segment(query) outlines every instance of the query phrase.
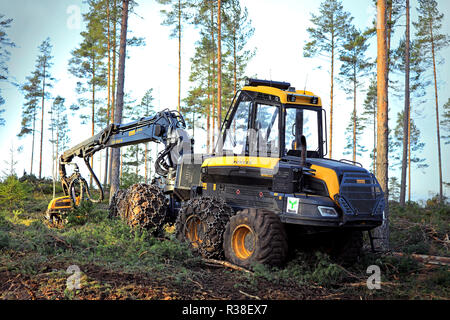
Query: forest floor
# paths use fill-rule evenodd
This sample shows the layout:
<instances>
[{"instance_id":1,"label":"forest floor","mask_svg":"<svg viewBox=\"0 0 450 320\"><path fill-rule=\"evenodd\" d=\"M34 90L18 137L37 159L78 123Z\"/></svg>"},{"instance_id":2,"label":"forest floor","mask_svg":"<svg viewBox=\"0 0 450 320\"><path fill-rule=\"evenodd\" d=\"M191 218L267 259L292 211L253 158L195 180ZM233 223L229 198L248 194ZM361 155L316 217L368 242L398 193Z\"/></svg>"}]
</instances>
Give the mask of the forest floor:
<instances>
[{"instance_id":1,"label":"forest floor","mask_svg":"<svg viewBox=\"0 0 450 320\"><path fill-rule=\"evenodd\" d=\"M209 264L194 254L184 245L173 239L173 235L168 233L165 238L154 238L145 231L131 229L120 220L107 218L107 212L104 205L85 206L72 215L67 226L60 229L49 228L44 224L43 214L50 198L36 193L25 201L23 209L14 211L0 210L0 299L154 299L158 300L249 299L287 300L358 299L450 299L450 267L423 263L411 257L412 253L449 257L450 207L421 208L412 202L406 209L391 204L391 243L393 251L403 253L403 256L374 254L367 247L364 254L356 265L346 268L332 262L327 255L319 252L293 251L285 267L269 269L261 265L254 268L251 273ZM381 288L370 290L367 286L367 280L370 275L367 271L369 265L378 265L381 271ZM71 265L80 277L79 289L69 290L68 281L76 274L69 273Z\"/></svg>"}]
</instances>

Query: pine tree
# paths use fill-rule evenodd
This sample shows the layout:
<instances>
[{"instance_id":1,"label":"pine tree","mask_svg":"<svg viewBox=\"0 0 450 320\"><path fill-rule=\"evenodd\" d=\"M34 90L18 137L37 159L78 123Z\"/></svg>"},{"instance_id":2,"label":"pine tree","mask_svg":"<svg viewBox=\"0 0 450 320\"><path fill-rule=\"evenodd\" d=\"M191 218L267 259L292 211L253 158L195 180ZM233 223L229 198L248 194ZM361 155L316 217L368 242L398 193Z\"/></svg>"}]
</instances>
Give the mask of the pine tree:
<instances>
[{"instance_id":1,"label":"pine tree","mask_svg":"<svg viewBox=\"0 0 450 320\"><path fill-rule=\"evenodd\" d=\"M192 129L194 128L196 117L193 118L191 113L193 112L198 114L201 113L205 116L207 124L206 127L207 138L206 145L207 151L209 153L211 116L211 106L214 87L211 69L212 49L211 39L207 33L201 31L201 39L196 44L195 54L191 59L191 71L189 77L189 81L193 84L189 90L186 98L183 100L186 106L182 107L182 110L188 125ZM213 117L213 124L214 122L214 115Z\"/></svg>"},{"instance_id":2,"label":"pine tree","mask_svg":"<svg viewBox=\"0 0 450 320\"><path fill-rule=\"evenodd\" d=\"M69 61L69 72L81 80L77 84L77 93L83 96L77 100L82 107L86 107L90 106L91 110L91 135L95 135L95 128L96 106L98 103L97 93L106 86L106 68L103 60L107 53L107 39L105 36L105 29L102 21L103 17L102 12L102 1L88 0L89 10L83 17L87 24L87 30L80 33L83 39L78 48L72 51L72 57ZM87 120L88 116L81 114L82 120ZM93 165L94 157L92 155L91 160L91 168ZM91 175L90 184L92 185L93 178ZM89 99L84 95L89 92Z\"/></svg>"},{"instance_id":3,"label":"pine tree","mask_svg":"<svg viewBox=\"0 0 450 320\"><path fill-rule=\"evenodd\" d=\"M446 103L445 103L443 107L444 111L443 116L441 122L441 124L444 134L442 137L443 140L444 138L445 144L450 144L450 97Z\"/></svg>"},{"instance_id":4,"label":"pine tree","mask_svg":"<svg viewBox=\"0 0 450 320\"><path fill-rule=\"evenodd\" d=\"M428 67L424 62L419 43L415 40L412 40L410 46L409 69L409 86L408 90L410 98L409 97L408 115L406 119L407 127L407 133L403 134L407 144L407 163L408 183L404 182L408 187L408 199L410 202L411 196L411 142L411 122L414 117L421 114L423 110L417 107L424 105L425 103L424 97L426 93L426 88L432 83L424 75ZM397 48L393 53L393 70L397 70L401 72L405 72L405 39L401 39ZM402 194L400 200L403 201Z\"/></svg>"},{"instance_id":5,"label":"pine tree","mask_svg":"<svg viewBox=\"0 0 450 320\"><path fill-rule=\"evenodd\" d=\"M426 162L426 158L420 157L424 155L423 154L423 150L425 146L425 142L421 142L420 134L421 135L420 129L417 127L413 119L410 119L410 135L411 157L411 161L417 169L423 169L428 167L428 164ZM396 126L393 131L393 136L392 143L393 147L391 159L396 161L392 164L397 167L401 165L402 159L400 150L402 150L403 144L404 129L403 127L404 115L404 111L402 111L397 114Z\"/></svg>"},{"instance_id":6,"label":"pine tree","mask_svg":"<svg viewBox=\"0 0 450 320\"><path fill-rule=\"evenodd\" d=\"M170 9L162 9L161 12L165 17L165 19L162 24L166 26L172 27L172 31L170 35L171 38L178 38L178 103L177 110L180 111L181 95L181 43L182 39L183 25L188 22L191 16L188 10L191 6L190 1L184 0L157 0L157 2L164 5Z\"/></svg>"},{"instance_id":7,"label":"pine tree","mask_svg":"<svg viewBox=\"0 0 450 320\"><path fill-rule=\"evenodd\" d=\"M126 47L127 43L128 14L129 12L129 0L122 0L122 14L121 29L120 44L119 59L118 74L117 93L114 118L114 123L120 124L122 121L122 111L124 103L124 92L125 70ZM113 149L111 160L111 179L110 200L116 191L119 190L120 182L120 150L117 149Z\"/></svg>"},{"instance_id":8,"label":"pine tree","mask_svg":"<svg viewBox=\"0 0 450 320\"><path fill-rule=\"evenodd\" d=\"M353 130L351 149L352 151L353 161L356 161L356 156L361 154L358 150L357 141L358 135L361 134L364 128L362 121L358 118L357 105L357 90L363 83L363 79L367 74L372 65L366 55L367 50L368 48L367 37L353 26L347 32L346 41L344 44L339 58L342 63L340 71L340 75L343 80L344 86L343 88L345 92L353 97L353 111L351 117L352 124L350 128ZM349 84L351 88L348 87Z\"/></svg>"},{"instance_id":9,"label":"pine tree","mask_svg":"<svg viewBox=\"0 0 450 320\"><path fill-rule=\"evenodd\" d=\"M100 23L104 26L104 37L106 45L107 54L106 63L107 77L106 75L107 98L107 105L105 109L100 105L100 109L109 120L106 124L114 123L116 99L117 89L117 59L118 45L117 38L120 38L120 34L117 33L120 29L121 19L121 9L117 2L119 0L101 0L101 4L99 14ZM111 176L112 164L110 160L114 149L111 148L105 151L104 185L110 184ZM127 46L142 46L146 44L144 38L128 36L127 41L126 39ZM129 12L133 12L134 8L138 5L135 1L131 0L129 2ZM131 34L130 29L126 33Z\"/></svg>"},{"instance_id":10,"label":"pine tree","mask_svg":"<svg viewBox=\"0 0 450 320\"><path fill-rule=\"evenodd\" d=\"M408 147L410 119L410 51L410 46L411 42L410 37L410 4L409 0L405 0L406 18L405 43L405 52L404 56L405 66L405 90L403 126L403 144L401 170L401 180L400 201L400 205L405 206L406 190L406 175L407 167L408 151Z\"/></svg>"},{"instance_id":11,"label":"pine tree","mask_svg":"<svg viewBox=\"0 0 450 320\"><path fill-rule=\"evenodd\" d=\"M217 33L217 42L218 40L217 49L218 47L217 55L218 59L217 80L217 90L218 88L217 95L217 127L220 132L220 128L222 121L222 30L222 19L221 21L222 13L222 5L221 0L217 0L217 26L218 24Z\"/></svg>"},{"instance_id":12,"label":"pine tree","mask_svg":"<svg viewBox=\"0 0 450 320\"><path fill-rule=\"evenodd\" d=\"M122 165L122 169L121 186L122 188L130 186L131 184L145 182L145 177L140 174L139 167L142 162L141 151L139 144L135 144L126 148L125 152L123 152Z\"/></svg>"},{"instance_id":13,"label":"pine tree","mask_svg":"<svg viewBox=\"0 0 450 320\"><path fill-rule=\"evenodd\" d=\"M209 105L205 108L207 139L206 143L207 153L214 147L216 132L216 119L218 118L216 109L217 93L217 68L216 63L217 53L216 32L217 28L216 21L217 11L216 9L215 0L199 0L196 5L196 10L194 12L192 22L195 26L200 27L200 39L197 43L196 53L200 53L201 58L194 60L196 57L191 60L191 67L190 82L194 82L200 73L205 74L201 79L202 83L206 82L208 84L199 84L194 86L201 86L205 89L205 93L208 97ZM203 47L203 49L198 49L198 47ZM188 96L186 99L190 99Z\"/></svg>"},{"instance_id":14,"label":"pine tree","mask_svg":"<svg viewBox=\"0 0 450 320\"><path fill-rule=\"evenodd\" d=\"M388 183L389 179L388 170L389 138L388 115L388 56L386 30L386 2L382 0L377 0L377 136L376 169L376 176L385 195L385 202L384 219L383 224L379 227L374 229L374 234L376 239L375 246L383 251L389 250L389 207L388 202L389 192Z\"/></svg>"},{"instance_id":15,"label":"pine tree","mask_svg":"<svg viewBox=\"0 0 450 320\"><path fill-rule=\"evenodd\" d=\"M9 150L9 160L5 160L3 161L7 169L2 171L2 174L6 177L14 176L17 177L16 170L16 166L18 162L15 156L20 150L21 152L21 148L17 149L14 147L14 143L12 141Z\"/></svg>"},{"instance_id":16,"label":"pine tree","mask_svg":"<svg viewBox=\"0 0 450 320\"><path fill-rule=\"evenodd\" d=\"M430 64L433 66L433 71L435 94L436 120L437 146L439 174L439 196L441 203L443 199L442 160L441 153L440 132L439 109L437 83L437 72L436 65L443 61L437 61L436 57L439 51L445 48L449 45L449 37L446 35L439 32L442 27L442 20L444 15L439 12L437 2L434 0L419 0L419 5L417 9L418 15L418 21L412 23L416 29L416 36L420 46L423 58Z\"/></svg>"},{"instance_id":17,"label":"pine tree","mask_svg":"<svg viewBox=\"0 0 450 320\"><path fill-rule=\"evenodd\" d=\"M18 135L20 138L32 132L33 137L32 141L31 164L30 173L32 173L34 157L34 148L36 128L37 113L40 108L41 113L40 138L40 147L39 176L40 179L42 176L42 163L44 128L45 101L50 97L50 95L47 89L52 87L52 81L54 80L51 75L49 70L53 64L51 61L52 59L51 52L52 46L49 38L43 41L39 47L39 54L36 60L35 70L31 73L33 74L25 79L28 81L21 86L21 91L24 93L26 101L22 109L22 115L21 130Z\"/></svg>"},{"instance_id":18,"label":"pine tree","mask_svg":"<svg viewBox=\"0 0 450 320\"><path fill-rule=\"evenodd\" d=\"M327 0L321 3L319 10L320 15L311 14L311 22L316 26L307 30L312 41L305 43L303 55L306 57L324 56L330 60L331 89L330 94L330 112L329 152L330 158L332 158L333 118L334 80L334 74L335 58L338 56L346 37L348 27L353 19L348 12L344 11L342 4L340 0Z\"/></svg>"},{"instance_id":19,"label":"pine tree","mask_svg":"<svg viewBox=\"0 0 450 320\"><path fill-rule=\"evenodd\" d=\"M51 121L49 127L50 130L54 132L50 141L55 147L53 158L55 171L55 175L56 177L58 172L57 168L60 154L65 151L67 147L70 142L68 120L65 104L65 99L58 95L54 100L51 109L48 111L51 116Z\"/></svg>"},{"instance_id":20,"label":"pine tree","mask_svg":"<svg viewBox=\"0 0 450 320\"><path fill-rule=\"evenodd\" d=\"M371 80L363 105L364 107L362 114L363 125L367 128L372 128L373 143L372 150L370 156L372 160L372 173L376 175L376 148L377 126L377 85L376 78Z\"/></svg>"},{"instance_id":21,"label":"pine tree","mask_svg":"<svg viewBox=\"0 0 450 320\"><path fill-rule=\"evenodd\" d=\"M152 116L154 113L156 108L153 104L154 99L152 95L153 93L153 89L148 89L150 90L147 90L144 96L141 101L140 105L143 111L143 116L147 116L145 117ZM150 153L149 152L148 143L145 143L144 158L144 180L147 184L151 175L152 158Z\"/></svg>"},{"instance_id":22,"label":"pine tree","mask_svg":"<svg viewBox=\"0 0 450 320\"><path fill-rule=\"evenodd\" d=\"M221 1L221 39L223 44L220 56L222 66L220 83L221 105L227 108L221 107L219 115L218 98L218 70L216 62L218 58L218 27L217 2L213 0L199 1L193 14L192 23L200 28L200 38L196 43L196 50L194 55L191 59L191 70L189 78L191 85L187 97L183 100L186 105L182 107L183 113L188 112L186 119L190 129L194 129L198 127L205 127L207 138L205 142L207 153L212 149L217 131L221 125L221 119L224 115L235 93L239 87L239 82L243 79L246 66L253 55L252 51L246 49L246 43L253 32L248 15L247 9L241 7L238 1Z\"/></svg>"},{"instance_id":23,"label":"pine tree","mask_svg":"<svg viewBox=\"0 0 450 320\"><path fill-rule=\"evenodd\" d=\"M254 35L254 29L251 24L251 20L249 17L247 7L242 8L239 0L230 0L225 2L224 3L224 10L225 14L224 21L224 34L226 35L224 42L228 49L232 54L232 64L231 62L233 78L233 94L236 94L238 83L244 79L245 68L250 60L254 55L256 51L246 49L247 42Z\"/></svg>"},{"instance_id":24,"label":"pine tree","mask_svg":"<svg viewBox=\"0 0 450 320\"><path fill-rule=\"evenodd\" d=\"M400 184L397 177L390 177L389 182L389 196L391 200L398 202L400 197Z\"/></svg>"},{"instance_id":25,"label":"pine tree","mask_svg":"<svg viewBox=\"0 0 450 320\"><path fill-rule=\"evenodd\" d=\"M36 122L37 118L37 114L39 110L39 98L41 95L40 79L39 74L35 69L32 74L26 78L26 82L21 86L21 90L24 94L25 102L22 108L22 112L21 129L17 136L21 138L29 134L33 135L32 136L31 150L30 161L30 174L33 174L34 153L35 147Z\"/></svg>"},{"instance_id":26,"label":"pine tree","mask_svg":"<svg viewBox=\"0 0 450 320\"><path fill-rule=\"evenodd\" d=\"M37 61L36 69L39 74L41 85L41 110L40 145L40 150L39 173L39 180L42 176L43 147L44 125L44 120L45 100L49 98L49 94L47 88L52 88L52 80L54 80L50 74L49 70L53 64L51 61L53 57L51 55L52 46L50 42L50 38L45 39L39 47L40 56L39 54Z\"/></svg>"},{"instance_id":27,"label":"pine tree","mask_svg":"<svg viewBox=\"0 0 450 320\"><path fill-rule=\"evenodd\" d=\"M420 136L421 132L415 124L413 119L411 117L408 122L408 127L409 131L408 138L408 180L407 184L408 188L408 201L411 201L411 191L412 189L411 180L412 164L418 169L422 169L427 168L426 158L421 158L425 144L421 140ZM400 150L402 149L404 141L403 142L404 132L403 124L404 118L404 110L403 112L398 113L396 125L392 141L392 148L389 153L394 154L390 157L395 161L394 166L400 166L402 161L400 157Z\"/></svg>"},{"instance_id":28,"label":"pine tree","mask_svg":"<svg viewBox=\"0 0 450 320\"><path fill-rule=\"evenodd\" d=\"M133 110L134 117L131 118L136 121L138 118L145 117L153 116L155 113L155 107L153 103L154 99L152 93L153 95L153 88L147 90L141 100L140 104L134 107ZM149 159L151 161L151 157L149 153L148 143L144 143L144 152L142 160L144 163L144 182L147 183L149 177L148 172L149 174ZM138 165L141 161L138 157L137 159ZM136 147L139 153L139 146ZM135 160L137 155L134 156Z\"/></svg>"},{"instance_id":29,"label":"pine tree","mask_svg":"<svg viewBox=\"0 0 450 320\"><path fill-rule=\"evenodd\" d=\"M0 83L3 82L8 81L9 77L9 72L7 64L9 60L10 56L9 48L15 47L15 44L9 38L7 34L7 29L10 28L13 19L9 18L5 18L4 14L0 14ZM5 119L1 117L2 113L4 113L6 109L1 108L3 104L4 106L5 100L2 95L1 89L0 87L0 126L5 125Z\"/></svg>"},{"instance_id":30,"label":"pine tree","mask_svg":"<svg viewBox=\"0 0 450 320\"><path fill-rule=\"evenodd\" d=\"M201 120L202 112L208 105L208 100L204 93L203 89L200 87L189 89L187 97L183 100L187 105L182 107L182 113L187 124L187 129L193 130L191 135L195 140L195 128L200 126L199 121Z\"/></svg>"},{"instance_id":31,"label":"pine tree","mask_svg":"<svg viewBox=\"0 0 450 320\"><path fill-rule=\"evenodd\" d=\"M362 156L362 153L367 151L365 145L361 143L361 137L364 131L365 127L364 123L364 119L357 114L355 110L351 115L345 133L347 143L344 148L344 155L352 154L354 160L356 163L356 156Z\"/></svg>"}]
</instances>

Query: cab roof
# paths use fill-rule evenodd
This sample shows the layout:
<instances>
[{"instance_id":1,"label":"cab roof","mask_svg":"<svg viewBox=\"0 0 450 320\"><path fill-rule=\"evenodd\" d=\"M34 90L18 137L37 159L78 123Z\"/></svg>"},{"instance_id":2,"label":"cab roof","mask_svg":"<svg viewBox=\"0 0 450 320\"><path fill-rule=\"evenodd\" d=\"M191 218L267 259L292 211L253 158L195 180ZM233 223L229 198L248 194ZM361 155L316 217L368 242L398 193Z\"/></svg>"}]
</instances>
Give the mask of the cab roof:
<instances>
[{"instance_id":1,"label":"cab roof","mask_svg":"<svg viewBox=\"0 0 450 320\"><path fill-rule=\"evenodd\" d=\"M267 94L279 97L281 103L285 104L302 105L308 105L312 106L321 107L322 105L321 98L315 95L313 92L304 90L295 90L295 88L292 88L289 83L265 80L251 79L247 79L245 85L242 90L245 91L259 92L257 93Z\"/></svg>"}]
</instances>

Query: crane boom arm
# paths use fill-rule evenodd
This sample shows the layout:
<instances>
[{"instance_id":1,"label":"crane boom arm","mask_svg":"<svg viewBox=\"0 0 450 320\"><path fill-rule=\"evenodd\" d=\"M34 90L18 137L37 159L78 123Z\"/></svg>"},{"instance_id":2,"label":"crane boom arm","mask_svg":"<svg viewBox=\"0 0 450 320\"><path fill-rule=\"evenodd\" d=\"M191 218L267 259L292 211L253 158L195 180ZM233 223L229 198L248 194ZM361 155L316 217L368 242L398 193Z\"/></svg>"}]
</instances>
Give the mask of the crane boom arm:
<instances>
[{"instance_id":1,"label":"crane boom arm","mask_svg":"<svg viewBox=\"0 0 450 320\"><path fill-rule=\"evenodd\" d=\"M83 159L94 180L101 192L101 197L100 202L103 198L103 189L89 163L89 159L97 152L108 147L115 148L142 143L151 142L163 143L166 147L158 156L155 163L156 172L160 175L165 176L170 168L174 167L174 160L171 156L171 151L175 148L181 154L185 143L190 143L189 138L185 130L185 122L179 111L170 111L167 109L149 117L143 117L138 120L124 124L111 124L100 132L64 152L60 158L59 168L62 185L65 195L71 195L70 191L74 180L79 177L78 165L74 164L76 172L69 177L67 177L65 166L71 164L74 157L79 157Z\"/></svg>"}]
</instances>

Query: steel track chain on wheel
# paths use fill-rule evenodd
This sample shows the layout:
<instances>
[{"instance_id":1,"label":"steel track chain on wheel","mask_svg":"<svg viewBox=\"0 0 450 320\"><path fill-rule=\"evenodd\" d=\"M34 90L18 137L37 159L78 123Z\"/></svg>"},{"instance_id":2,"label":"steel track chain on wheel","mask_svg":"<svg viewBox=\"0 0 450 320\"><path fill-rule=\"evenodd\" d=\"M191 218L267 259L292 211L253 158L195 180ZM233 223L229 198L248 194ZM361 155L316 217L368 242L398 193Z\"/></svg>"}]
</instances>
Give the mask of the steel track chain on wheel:
<instances>
[{"instance_id":1,"label":"steel track chain on wheel","mask_svg":"<svg viewBox=\"0 0 450 320\"><path fill-rule=\"evenodd\" d=\"M123 200L126 193L126 190L118 189L112 197L109 206L109 216L110 218L115 217L119 217L119 203Z\"/></svg>"},{"instance_id":2,"label":"steel track chain on wheel","mask_svg":"<svg viewBox=\"0 0 450 320\"><path fill-rule=\"evenodd\" d=\"M116 216L121 218L129 225L133 227L138 227L153 231L154 235L163 231L163 227L167 221L167 214L168 206L166 198L161 189L153 185L143 184L135 184L125 190L120 190L113 196L110 207L110 216Z\"/></svg>"},{"instance_id":3,"label":"steel track chain on wheel","mask_svg":"<svg viewBox=\"0 0 450 320\"><path fill-rule=\"evenodd\" d=\"M188 242L193 250L197 252L205 258L223 258L223 235L226 225L230 218L234 213L232 209L222 199L208 196L198 198L191 199L182 206L176 221L176 236L178 240Z\"/></svg>"}]
</instances>

